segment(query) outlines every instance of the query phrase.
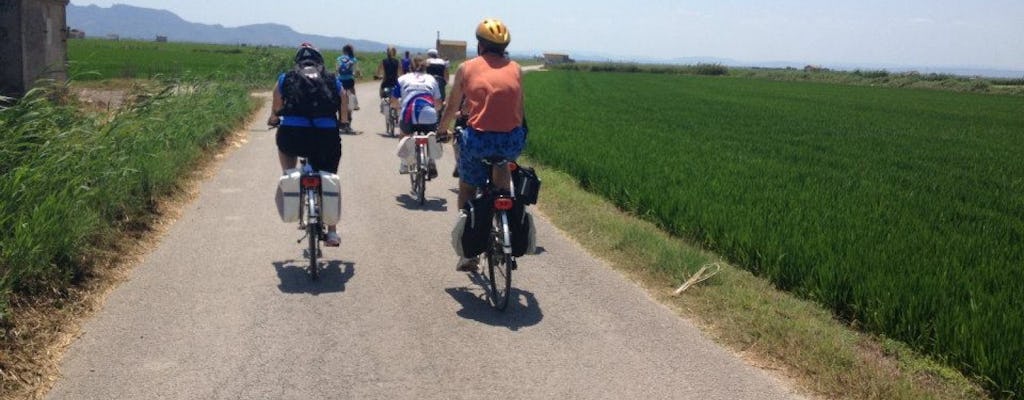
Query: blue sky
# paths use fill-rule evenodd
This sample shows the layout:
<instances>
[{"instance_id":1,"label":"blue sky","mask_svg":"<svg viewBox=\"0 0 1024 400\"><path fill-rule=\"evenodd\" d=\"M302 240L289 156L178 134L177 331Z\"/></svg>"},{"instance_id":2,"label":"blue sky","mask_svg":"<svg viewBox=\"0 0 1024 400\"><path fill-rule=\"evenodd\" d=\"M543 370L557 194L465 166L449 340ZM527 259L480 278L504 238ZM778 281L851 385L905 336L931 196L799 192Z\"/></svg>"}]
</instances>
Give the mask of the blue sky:
<instances>
[{"instance_id":1,"label":"blue sky","mask_svg":"<svg viewBox=\"0 0 1024 400\"><path fill-rule=\"evenodd\" d=\"M486 15L500 18L508 24L513 37L511 52L542 51L601 54L629 59L668 59L686 57L716 57L748 62L791 61L827 65L854 64L889 66L978 67L1024 71L1024 0L899 0L889 1L869 0L838 2L794 0L759 1L745 0L689 1L646 0L624 1L547 0L493 1L468 0L343 2L323 0L284 1L278 0L176 0L71 0L71 4L108 6L115 3L170 10L188 21L231 26L270 22L288 25L300 32L365 39L410 46L430 47L439 29L444 38L472 41L475 24Z\"/></svg>"}]
</instances>

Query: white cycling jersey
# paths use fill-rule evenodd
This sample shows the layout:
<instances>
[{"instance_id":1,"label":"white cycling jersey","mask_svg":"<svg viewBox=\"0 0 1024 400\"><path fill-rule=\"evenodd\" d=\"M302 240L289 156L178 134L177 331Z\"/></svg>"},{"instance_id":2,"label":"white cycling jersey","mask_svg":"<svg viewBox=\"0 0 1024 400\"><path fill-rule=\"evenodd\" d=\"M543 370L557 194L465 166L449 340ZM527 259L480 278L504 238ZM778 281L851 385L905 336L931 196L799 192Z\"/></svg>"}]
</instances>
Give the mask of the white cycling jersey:
<instances>
[{"instance_id":1,"label":"white cycling jersey","mask_svg":"<svg viewBox=\"0 0 1024 400\"><path fill-rule=\"evenodd\" d=\"M393 90L392 96L400 99L400 112L402 120L415 124L436 124L439 120L436 108L441 98L441 94L438 83L434 77L426 73L412 72L398 77L398 83Z\"/></svg>"}]
</instances>

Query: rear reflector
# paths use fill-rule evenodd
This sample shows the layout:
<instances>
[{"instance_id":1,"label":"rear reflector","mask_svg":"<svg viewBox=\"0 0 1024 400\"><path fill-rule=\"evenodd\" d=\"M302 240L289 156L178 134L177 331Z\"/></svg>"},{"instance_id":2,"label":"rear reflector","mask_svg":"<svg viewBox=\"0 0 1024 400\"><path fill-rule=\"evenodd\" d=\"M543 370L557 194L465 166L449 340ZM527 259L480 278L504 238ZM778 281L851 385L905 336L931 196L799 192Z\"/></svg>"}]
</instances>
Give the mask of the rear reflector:
<instances>
[{"instance_id":1,"label":"rear reflector","mask_svg":"<svg viewBox=\"0 0 1024 400\"><path fill-rule=\"evenodd\" d=\"M301 186L307 188L314 187L312 188L319 187L321 183L321 178L317 176L306 176L301 178Z\"/></svg>"},{"instance_id":2,"label":"rear reflector","mask_svg":"<svg viewBox=\"0 0 1024 400\"><path fill-rule=\"evenodd\" d=\"M495 209L505 211L512 209L513 205L513 200L509 198L497 198L494 203Z\"/></svg>"},{"instance_id":3,"label":"rear reflector","mask_svg":"<svg viewBox=\"0 0 1024 400\"><path fill-rule=\"evenodd\" d=\"M417 138L416 140L416 144L419 145L424 145L428 144L428 139L426 138Z\"/></svg>"},{"instance_id":4,"label":"rear reflector","mask_svg":"<svg viewBox=\"0 0 1024 400\"><path fill-rule=\"evenodd\" d=\"M518 168L518 164L514 162L510 161L508 164L509 171L514 171Z\"/></svg>"}]
</instances>

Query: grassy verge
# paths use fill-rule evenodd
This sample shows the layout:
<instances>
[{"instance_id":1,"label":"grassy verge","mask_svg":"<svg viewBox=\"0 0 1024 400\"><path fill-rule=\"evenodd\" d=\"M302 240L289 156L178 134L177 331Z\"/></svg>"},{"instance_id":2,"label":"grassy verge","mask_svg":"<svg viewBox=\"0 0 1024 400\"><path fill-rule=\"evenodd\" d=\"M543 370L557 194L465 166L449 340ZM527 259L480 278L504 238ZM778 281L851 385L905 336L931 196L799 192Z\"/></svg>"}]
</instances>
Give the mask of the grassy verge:
<instances>
[{"instance_id":1,"label":"grassy verge","mask_svg":"<svg viewBox=\"0 0 1024 400\"><path fill-rule=\"evenodd\" d=\"M716 256L665 233L652 224L621 211L598 195L587 192L569 175L541 165L539 169L545 188L539 208L557 226L578 240L587 248L642 284L658 299L673 306L679 313L700 323L709 334L755 364L770 369L777 369L811 393L828 398L866 399L960 399L985 398L985 393L957 372L916 353L898 342L857 332L832 318L832 313L810 301L802 300L776 289L767 281L721 261ZM671 292L702 265L716 261L725 265L720 273L678 297L671 297ZM535 165L535 161L524 158L522 163Z\"/></svg>"},{"instance_id":2,"label":"grassy verge","mask_svg":"<svg viewBox=\"0 0 1024 400\"><path fill-rule=\"evenodd\" d=\"M0 221L5 228L0 234L0 328L3 334L0 344L0 397L38 396L54 368L61 342L79 314L90 309L90 296L117 274L110 266L123 259L122 252L133 249L140 234L149 230L163 200L180 193L184 179L258 106L243 85L226 83L200 84L181 82L172 86L160 86L144 92L135 92L124 106L111 114L89 115L80 111L78 105L52 101L54 92L44 89L33 91L14 104L0 109L0 172Z\"/></svg>"}]
</instances>

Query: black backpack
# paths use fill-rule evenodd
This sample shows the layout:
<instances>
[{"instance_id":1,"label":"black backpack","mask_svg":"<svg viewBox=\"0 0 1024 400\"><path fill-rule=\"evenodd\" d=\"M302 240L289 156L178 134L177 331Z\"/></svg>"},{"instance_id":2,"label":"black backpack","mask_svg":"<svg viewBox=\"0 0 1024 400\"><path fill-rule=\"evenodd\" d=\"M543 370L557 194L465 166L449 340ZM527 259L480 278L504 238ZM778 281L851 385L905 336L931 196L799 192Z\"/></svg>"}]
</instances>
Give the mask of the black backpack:
<instances>
[{"instance_id":1,"label":"black backpack","mask_svg":"<svg viewBox=\"0 0 1024 400\"><path fill-rule=\"evenodd\" d=\"M334 74L325 71L322 65L297 64L294 69L286 73L281 89L284 105L277 115L300 116L309 118L336 117L341 103L336 77Z\"/></svg>"}]
</instances>

